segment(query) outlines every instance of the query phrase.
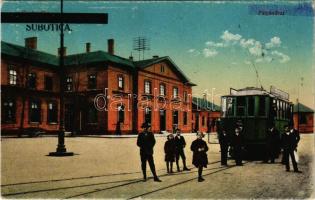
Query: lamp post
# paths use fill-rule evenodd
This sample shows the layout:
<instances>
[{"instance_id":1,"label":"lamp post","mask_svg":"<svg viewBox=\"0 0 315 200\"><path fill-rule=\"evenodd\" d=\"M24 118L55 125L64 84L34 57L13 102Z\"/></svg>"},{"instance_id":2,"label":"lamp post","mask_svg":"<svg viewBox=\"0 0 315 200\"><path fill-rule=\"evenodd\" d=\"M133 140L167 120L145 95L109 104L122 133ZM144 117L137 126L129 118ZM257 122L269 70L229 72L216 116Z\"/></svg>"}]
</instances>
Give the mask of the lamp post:
<instances>
[{"instance_id":1,"label":"lamp post","mask_svg":"<svg viewBox=\"0 0 315 200\"><path fill-rule=\"evenodd\" d=\"M60 86L60 93L59 91L60 99L60 106L58 140L56 152L50 152L49 155L52 156L72 156L74 152L67 152L65 147L64 138L65 134L64 133L65 129L64 118L64 88L63 86L65 77L64 62L64 55L65 51L64 44L64 32L63 27L64 23L85 24L108 24L108 13L63 13L63 0L60 0L60 13L26 12L1 12L1 23L56 23L60 24L60 47L59 64Z\"/></svg>"},{"instance_id":2,"label":"lamp post","mask_svg":"<svg viewBox=\"0 0 315 200\"><path fill-rule=\"evenodd\" d=\"M58 139L58 143L57 147L56 152L50 152L49 155L52 156L74 156L73 152L67 152L64 141L65 134L64 113L64 83L65 75L64 77L65 72L64 67L64 55L65 51L64 46L64 32L63 28L64 24L63 15L63 0L61 0L60 9L61 18L60 27L60 39L59 60L59 73L60 81L59 85L60 93L59 91L60 97L60 103L59 124Z\"/></svg>"}]
</instances>

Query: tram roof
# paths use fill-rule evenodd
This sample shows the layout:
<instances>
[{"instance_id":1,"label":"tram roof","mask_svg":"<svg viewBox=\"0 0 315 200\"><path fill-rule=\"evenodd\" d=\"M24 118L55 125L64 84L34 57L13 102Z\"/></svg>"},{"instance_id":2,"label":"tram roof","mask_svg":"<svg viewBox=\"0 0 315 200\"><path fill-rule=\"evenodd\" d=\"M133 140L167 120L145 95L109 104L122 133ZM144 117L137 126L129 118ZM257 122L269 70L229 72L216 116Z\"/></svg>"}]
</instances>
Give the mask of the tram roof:
<instances>
[{"instance_id":1,"label":"tram roof","mask_svg":"<svg viewBox=\"0 0 315 200\"><path fill-rule=\"evenodd\" d=\"M288 102L289 100L288 96L287 98L279 95L277 95L274 93L269 92L262 88L250 87L246 87L246 88L235 90L237 89L231 88L230 89L230 95L225 95L221 97L236 96L268 96L286 101Z\"/></svg>"}]
</instances>

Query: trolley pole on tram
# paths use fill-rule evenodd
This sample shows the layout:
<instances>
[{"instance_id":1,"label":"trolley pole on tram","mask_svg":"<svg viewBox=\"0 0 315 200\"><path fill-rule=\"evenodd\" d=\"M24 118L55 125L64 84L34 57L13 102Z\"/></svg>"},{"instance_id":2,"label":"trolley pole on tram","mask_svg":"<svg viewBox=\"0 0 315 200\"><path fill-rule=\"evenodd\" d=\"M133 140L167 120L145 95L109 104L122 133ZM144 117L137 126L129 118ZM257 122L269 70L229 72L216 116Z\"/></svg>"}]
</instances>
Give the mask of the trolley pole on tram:
<instances>
[{"instance_id":1,"label":"trolley pole on tram","mask_svg":"<svg viewBox=\"0 0 315 200\"><path fill-rule=\"evenodd\" d=\"M302 77L301 76L300 81L298 85L298 91L297 106L297 115L298 113L297 122L297 127L299 133L300 131L300 105L299 101L300 89L300 85L301 87L303 86L303 82L304 78Z\"/></svg>"}]
</instances>

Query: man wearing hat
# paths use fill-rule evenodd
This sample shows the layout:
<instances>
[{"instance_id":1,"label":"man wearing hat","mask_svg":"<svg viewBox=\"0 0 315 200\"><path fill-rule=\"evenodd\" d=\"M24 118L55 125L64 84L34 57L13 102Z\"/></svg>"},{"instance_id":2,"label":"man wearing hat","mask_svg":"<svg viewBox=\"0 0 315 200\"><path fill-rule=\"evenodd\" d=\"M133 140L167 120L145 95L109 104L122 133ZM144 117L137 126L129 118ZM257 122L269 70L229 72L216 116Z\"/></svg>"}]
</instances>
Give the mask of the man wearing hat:
<instances>
[{"instance_id":1,"label":"man wearing hat","mask_svg":"<svg viewBox=\"0 0 315 200\"><path fill-rule=\"evenodd\" d=\"M150 130L151 126L149 123L146 122L142 124L141 128L143 128L143 132L142 132L138 135L137 142L137 147L138 145L140 149L141 165L143 174L143 178L145 182L147 178L146 173L146 162L148 161L151 171L153 175L155 183L156 182L161 182L161 180L157 177L154 163L153 154L153 148L156 142L153 134Z\"/></svg>"},{"instance_id":2,"label":"man wearing hat","mask_svg":"<svg viewBox=\"0 0 315 200\"><path fill-rule=\"evenodd\" d=\"M228 152L229 143L227 134L222 125L220 118L217 121L217 130L220 147L221 155L221 165L226 166L227 166L227 162Z\"/></svg>"},{"instance_id":3,"label":"man wearing hat","mask_svg":"<svg viewBox=\"0 0 315 200\"><path fill-rule=\"evenodd\" d=\"M202 132L198 132L197 137L197 139L192 142L191 147L191 151L193 151L193 160L192 162L195 167L198 168L198 182L200 182L204 181L204 180L202 176L202 172L204 167L207 167L208 163L208 159L207 154L208 148L207 143L203 140L202 139L204 136Z\"/></svg>"},{"instance_id":4,"label":"man wearing hat","mask_svg":"<svg viewBox=\"0 0 315 200\"><path fill-rule=\"evenodd\" d=\"M296 173L302 172L298 170L298 168L297 163L295 158L294 151L296 151L300 137L298 131L293 128L293 125L290 125L290 129L289 126L285 126L285 131L282 135L282 141L284 161L286 166L286 171L290 171L289 156L291 157L292 162L294 170L294 172L298 172Z\"/></svg>"},{"instance_id":5,"label":"man wearing hat","mask_svg":"<svg viewBox=\"0 0 315 200\"><path fill-rule=\"evenodd\" d=\"M186 163L186 159L184 151L184 149L186 145L185 139L184 138L181 134L180 129L177 129L176 131L176 135L174 139L175 145L175 158L177 167L177 171L180 172L179 161L180 156L183 162L183 170L185 171L189 171L191 170L187 168Z\"/></svg>"}]
</instances>

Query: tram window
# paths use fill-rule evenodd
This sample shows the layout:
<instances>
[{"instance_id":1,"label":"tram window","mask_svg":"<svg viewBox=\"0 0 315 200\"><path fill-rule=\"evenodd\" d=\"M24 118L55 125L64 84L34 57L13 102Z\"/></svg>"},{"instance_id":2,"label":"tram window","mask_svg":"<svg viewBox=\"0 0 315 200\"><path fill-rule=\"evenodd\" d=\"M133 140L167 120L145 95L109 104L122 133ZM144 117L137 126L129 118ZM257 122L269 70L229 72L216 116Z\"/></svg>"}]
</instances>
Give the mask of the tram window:
<instances>
[{"instance_id":1,"label":"tram window","mask_svg":"<svg viewBox=\"0 0 315 200\"><path fill-rule=\"evenodd\" d=\"M287 119L288 115L287 117L287 111L288 107L287 103L283 103L284 107L283 105L283 118Z\"/></svg>"},{"instance_id":2,"label":"tram window","mask_svg":"<svg viewBox=\"0 0 315 200\"><path fill-rule=\"evenodd\" d=\"M290 119L291 117L291 108L290 104L288 104L286 112L287 114L287 119Z\"/></svg>"},{"instance_id":3,"label":"tram window","mask_svg":"<svg viewBox=\"0 0 315 200\"><path fill-rule=\"evenodd\" d=\"M259 97L259 115L261 116L265 116L266 114L265 109L266 111L266 107L265 103L266 105L265 101L265 97L263 96L261 97Z\"/></svg>"},{"instance_id":4,"label":"tram window","mask_svg":"<svg viewBox=\"0 0 315 200\"><path fill-rule=\"evenodd\" d=\"M223 97L221 101L222 113L222 117L225 117L227 113L225 112L227 112L226 105L226 97Z\"/></svg>"},{"instance_id":5,"label":"tram window","mask_svg":"<svg viewBox=\"0 0 315 200\"><path fill-rule=\"evenodd\" d=\"M245 114L245 103L246 105L245 97L238 97L237 100L237 116L244 116Z\"/></svg>"},{"instance_id":6,"label":"tram window","mask_svg":"<svg viewBox=\"0 0 315 200\"><path fill-rule=\"evenodd\" d=\"M235 99L230 97L227 99L227 105L228 115L230 116L234 116L235 115L234 111L235 105Z\"/></svg>"},{"instance_id":7,"label":"tram window","mask_svg":"<svg viewBox=\"0 0 315 200\"><path fill-rule=\"evenodd\" d=\"M254 116L255 104L255 98L253 96L249 96L251 97L248 97L248 116Z\"/></svg>"},{"instance_id":8,"label":"tram window","mask_svg":"<svg viewBox=\"0 0 315 200\"><path fill-rule=\"evenodd\" d=\"M277 101L277 117L279 120L280 116L280 101Z\"/></svg>"},{"instance_id":9,"label":"tram window","mask_svg":"<svg viewBox=\"0 0 315 200\"><path fill-rule=\"evenodd\" d=\"M284 108L283 110L284 104L281 100L280 105L280 118L283 119L284 117L283 112Z\"/></svg>"}]
</instances>

